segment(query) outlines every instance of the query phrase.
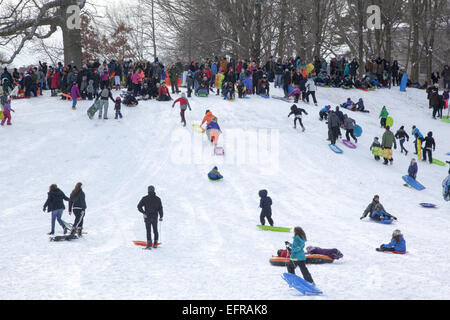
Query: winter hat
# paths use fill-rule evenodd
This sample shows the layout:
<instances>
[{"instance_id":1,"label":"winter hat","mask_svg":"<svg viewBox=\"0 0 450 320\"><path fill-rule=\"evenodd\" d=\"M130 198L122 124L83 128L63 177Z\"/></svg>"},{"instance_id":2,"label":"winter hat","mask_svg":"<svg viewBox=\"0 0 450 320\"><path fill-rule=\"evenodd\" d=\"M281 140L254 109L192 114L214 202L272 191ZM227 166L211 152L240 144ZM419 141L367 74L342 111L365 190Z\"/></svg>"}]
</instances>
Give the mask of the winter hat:
<instances>
[{"instance_id":1,"label":"winter hat","mask_svg":"<svg viewBox=\"0 0 450 320\"><path fill-rule=\"evenodd\" d=\"M395 230L393 233L393 237L403 236L400 230Z\"/></svg>"},{"instance_id":2,"label":"winter hat","mask_svg":"<svg viewBox=\"0 0 450 320\"><path fill-rule=\"evenodd\" d=\"M386 130L390 130L390 126L386 126Z\"/></svg>"},{"instance_id":3,"label":"winter hat","mask_svg":"<svg viewBox=\"0 0 450 320\"><path fill-rule=\"evenodd\" d=\"M155 193L155 187L153 186L149 186L148 188L148 192L151 193Z\"/></svg>"},{"instance_id":4,"label":"winter hat","mask_svg":"<svg viewBox=\"0 0 450 320\"><path fill-rule=\"evenodd\" d=\"M121 99L122 98L118 97L117 96L116 101L121 101Z\"/></svg>"}]
</instances>

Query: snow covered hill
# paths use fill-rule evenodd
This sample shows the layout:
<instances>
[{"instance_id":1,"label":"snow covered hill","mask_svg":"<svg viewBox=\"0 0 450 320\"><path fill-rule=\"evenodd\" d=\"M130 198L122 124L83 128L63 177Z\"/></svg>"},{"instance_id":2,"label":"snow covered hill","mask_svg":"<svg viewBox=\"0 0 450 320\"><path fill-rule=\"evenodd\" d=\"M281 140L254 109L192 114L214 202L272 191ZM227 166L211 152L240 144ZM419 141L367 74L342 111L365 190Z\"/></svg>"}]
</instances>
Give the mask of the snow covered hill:
<instances>
[{"instance_id":1,"label":"snow covered hill","mask_svg":"<svg viewBox=\"0 0 450 320\"><path fill-rule=\"evenodd\" d=\"M442 161L450 160L445 154L450 151L450 125L432 119L424 91L412 89L403 94L397 89L368 92L318 88L319 107L298 103L310 113L304 119L306 132L293 130L293 118L287 118L291 105L283 101L252 96L249 100L225 101L216 96L190 99L193 112L187 111L188 127L181 128L178 106L171 110L171 103L141 102L137 108L123 107L123 120L114 120L111 104L108 120L89 120L86 115L90 101L80 102L76 111L71 111L71 103L48 97L14 101L13 126L1 128L0 184L2 193L0 204L0 299L351 299L447 299L450 295L448 283L450 208L442 199L441 181L447 176L448 168L420 162L418 180L428 188L421 192L405 188L401 177L406 174L414 149L412 139L406 144L411 153L406 157L397 149L394 153L394 165L386 167L374 160L369 148L375 136L382 137L378 116L383 104L395 120L394 132L403 124L409 133L413 124L424 134L433 131L437 146L434 156ZM340 249L345 257L331 264L307 266L317 285L326 295L316 298L299 298L280 277L286 268L270 266L268 259L293 238L291 234L264 232L257 229L260 211L258 192L266 188L273 200L273 218L276 225L288 227L302 226L308 237L307 245ZM86 236L76 242L50 243L47 234L50 230L50 214L42 212L49 185L55 183L68 195L78 181L83 183L88 207L85 220ZM370 114L348 112L365 130L355 151L341 145L344 155L334 154L328 147L326 123L318 120L319 110L325 105L337 106L349 97L355 100L362 97ZM149 185L154 185L163 202L165 214L161 232L162 248L146 252L133 245L132 240L145 240L145 226L136 206ZM201 122L206 109L213 110L224 133L219 142L225 147L225 158L215 157L211 145L199 134L192 131L191 124ZM384 207L399 220L389 226L359 220L360 216L375 194L379 194ZM394 229L399 229L404 233L409 254L402 256L378 253L374 248L389 241ZM215 164L226 178L221 183L211 183L206 175ZM422 202L436 203L440 208L431 211L418 206ZM271 94L282 95L281 89L273 89ZM62 219L72 222L66 210Z\"/></svg>"}]
</instances>

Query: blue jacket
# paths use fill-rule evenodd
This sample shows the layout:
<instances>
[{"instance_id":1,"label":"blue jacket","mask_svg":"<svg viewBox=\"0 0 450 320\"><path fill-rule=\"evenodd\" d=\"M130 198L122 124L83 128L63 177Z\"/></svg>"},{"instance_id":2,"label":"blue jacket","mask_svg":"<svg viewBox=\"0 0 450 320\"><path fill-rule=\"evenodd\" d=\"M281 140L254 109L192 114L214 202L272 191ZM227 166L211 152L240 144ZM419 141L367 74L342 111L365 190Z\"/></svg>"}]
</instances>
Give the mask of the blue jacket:
<instances>
[{"instance_id":1,"label":"blue jacket","mask_svg":"<svg viewBox=\"0 0 450 320\"><path fill-rule=\"evenodd\" d=\"M291 260L302 261L306 261L305 252L304 254L304 249L306 241L302 239L298 236L295 236L294 239L292 246L292 250L290 258Z\"/></svg>"},{"instance_id":2,"label":"blue jacket","mask_svg":"<svg viewBox=\"0 0 450 320\"><path fill-rule=\"evenodd\" d=\"M387 248L395 248L393 249L397 252L406 252L406 242L402 236L399 237L400 242L398 244L395 239L391 239L393 240L388 244L385 244L384 247Z\"/></svg>"},{"instance_id":3,"label":"blue jacket","mask_svg":"<svg viewBox=\"0 0 450 320\"><path fill-rule=\"evenodd\" d=\"M409 166L408 172L409 176L413 177L415 180L417 175L418 170L418 166L416 162L415 163Z\"/></svg>"},{"instance_id":4,"label":"blue jacket","mask_svg":"<svg viewBox=\"0 0 450 320\"><path fill-rule=\"evenodd\" d=\"M330 108L330 106L328 106L324 107L324 108L320 110L320 112L327 113L329 112Z\"/></svg>"},{"instance_id":5,"label":"blue jacket","mask_svg":"<svg viewBox=\"0 0 450 320\"><path fill-rule=\"evenodd\" d=\"M217 130L221 131L220 127L217 122L212 121L207 127L207 129L212 130L216 129Z\"/></svg>"},{"instance_id":6,"label":"blue jacket","mask_svg":"<svg viewBox=\"0 0 450 320\"><path fill-rule=\"evenodd\" d=\"M211 73L214 75L216 75L218 71L217 66L217 65L214 61L211 66Z\"/></svg>"},{"instance_id":7,"label":"blue jacket","mask_svg":"<svg viewBox=\"0 0 450 320\"><path fill-rule=\"evenodd\" d=\"M413 135L417 138L423 139L423 136L417 127L415 130L414 128Z\"/></svg>"}]
</instances>

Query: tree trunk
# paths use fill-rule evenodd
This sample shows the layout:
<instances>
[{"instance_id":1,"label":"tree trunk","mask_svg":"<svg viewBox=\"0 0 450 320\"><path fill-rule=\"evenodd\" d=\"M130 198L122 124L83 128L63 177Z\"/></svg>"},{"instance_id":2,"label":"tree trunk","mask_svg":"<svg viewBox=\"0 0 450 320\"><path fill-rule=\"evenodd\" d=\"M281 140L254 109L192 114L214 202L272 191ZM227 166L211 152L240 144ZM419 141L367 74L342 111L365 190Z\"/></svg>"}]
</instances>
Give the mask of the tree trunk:
<instances>
[{"instance_id":1,"label":"tree trunk","mask_svg":"<svg viewBox=\"0 0 450 320\"><path fill-rule=\"evenodd\" d=\"M80 69L82 65L82 54L81 37L81 33L79 29L69 30L66 25L62 25L61 27L63 35L64 57L64 61L65 65L77 66L78 69Z\"/></svg>"},{"instance_id":2,"label":"tree trunk","mask_svg":"<svg viewBox=\"0 0 450 320\"><path fill-rule=\"evenodd\" d=\"M155 60L157 56L156 33L155 28L156 28L155 23L154 6L154 0L151 1L151 8L152 30L152 34L153 50Z\"/></svg>"}]
</instances>

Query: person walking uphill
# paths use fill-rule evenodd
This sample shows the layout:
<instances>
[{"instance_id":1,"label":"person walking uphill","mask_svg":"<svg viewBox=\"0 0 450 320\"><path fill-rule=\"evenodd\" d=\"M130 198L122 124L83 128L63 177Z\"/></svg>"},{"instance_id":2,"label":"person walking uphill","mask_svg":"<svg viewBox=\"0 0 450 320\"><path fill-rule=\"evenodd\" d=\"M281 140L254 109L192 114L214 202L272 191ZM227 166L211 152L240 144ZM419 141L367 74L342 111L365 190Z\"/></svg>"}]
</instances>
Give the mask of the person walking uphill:
<instances>
[{"instance_id":1,"label":"person walking uphill","mask_svg":"<svg viewBox=\"0 0 450 320\"><path fill-rule=\"evenodd\" d=\"M74 81L71 91L71 97L73 102L72 106L72 110L76 110L76 109L78 98L80 98L82 97L77 83L75 82Z\"/></svg>"},{"instance_id":2,"label":"person walking uphill","mask_svg":"<svg viewBox=\"0 0 450 320\"><path fill-rule=\"evenodd\" d=\"M153 227L154 238L153 248L157 248L158 241L159 237L158 230L158 214L160 217L159 221L163 221L163 207L160 198L156 196L154 186L149 186L148 189L148 195L142 198L137 207L139 211L144 215L144 219L146 228L147 236L147 245L146 249L151 251L152 247L152 240L151 231Z\"/></svg>"},{"instance_id":3,"label":"person walking uphill","mask_svg":"<svg viewBox=\"0 0 450 320\"><path fill-rule=\"evenodd\" d=\"M302 273L304 280L308 282L313 285L315 285L311 275L308 270L305 263L306 257L304 251L305 244L307 240L306 235L302 228L298 227L294 227L294 236L293 243L286 242L286 245L290 245L292 250L291 251L290 261L287 265L287 269L290 274L295 274L295 270L298 265Z\"/></svg>"},{"instance_id":4,"label":"person walking uphill","mask_svg":"<svg viewBox=\"0 0 450 320\"><path fill-rule=\"evenodd\" d=\"M51 212L51 232L47 235L54 235L55 231L55 221L57 220L60 225L64 229L64 234L66 234L68 230L61 218L65 208L63 200L67 201L71 200L64 194L64 192L59 189L56 184L52 184L49 188L48 197L43 207L44 213L48 208L48 212Z\"/></svg>"},{"instance_id":5,"label":"person walking uphill","mask_svg":"<svg viewBox=\"0 0 450 320\"><path fill-rule=\"evenodd\" d=\"M86 208L87 208L85 200L85 194L82 189L82 183L77 183L75 187L70 196L69 203L69 215L71 215L73 209L74 216L75 214L75 219L71 233L71 235L75 235L77 233L80 238L82 235L82 231L85 213Z\"/></svg>"},{"instance_id":6,"label":"person walking uphill","mask_svg":"<svg viewBox=\"0 0 450 320\"><path fill-rule=\"evenodd\" d=\"M273 228L274 223L271 217L272 215L271 204L272 206L272 201L270 197L268 197L268 191L266 190L261 190L260 192L259 190L260 203L261 213L260 217L261 225L265 226L265 219L267 218L268 221L271 227L272 226Z\"/></svg>"},{"instance_id":7,"label":"person walking uphill","mask_svg":"<svg viewBox=\"0 0 450 320\"><path fill-rule=\"evenodd\" d=\"M174 101L172 108L174 108L175 104L180 103L180 107L181 111L180 113L181 119L181 123L183 123L184 128L186 125L185 115L185 111L186 111L188 107L191 112L192 110L188 101L186 97L185 93L182 93L182 97Z\"/></svg>"},{"instance_id":8,"label":"person walking uphill","mask_svg":"<svg viewBox=\"0 0 450 320\"><path fill-rule=\"evenodd\" d=\"M382 138L382 148L392 150L392 146L394 146L394 149L398 149L397 148L396 140L394 134L390 131L390 127L388 126L386 126L386 130ZM394 160L392 156L391 159L385 158L384 159L384 164L387 165L389 161L392 165Z\"/></svg>"},{"instance_id":9,"label":"person walking uphill","mask_svg":"<svg viewBox=\"0 0 450 320\"><path fill-rule=\"evenodd\" d=\"M108 100L111 99L111 100L114 104L115 102L112 95L111 89L107 86L105 86L100 92L100 93L96 99L96 101L101 100L101 102L99 108L99 114L98 119L102 118L103 109L104 111L104 119L106 120L108 119L107 115L109 106Z\"/></svg>"}]
</instances>

